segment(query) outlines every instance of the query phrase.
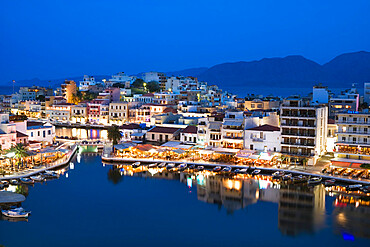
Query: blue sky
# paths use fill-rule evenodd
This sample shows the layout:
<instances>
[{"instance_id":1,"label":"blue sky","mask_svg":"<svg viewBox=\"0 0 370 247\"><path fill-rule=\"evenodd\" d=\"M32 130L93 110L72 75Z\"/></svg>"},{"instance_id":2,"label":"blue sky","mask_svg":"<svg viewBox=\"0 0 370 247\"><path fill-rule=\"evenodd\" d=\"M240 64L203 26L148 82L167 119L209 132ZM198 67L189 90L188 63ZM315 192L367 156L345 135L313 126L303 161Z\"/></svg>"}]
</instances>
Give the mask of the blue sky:
<instances>
[{"instance_id":1,"label":"blue sky","mask_svg":"<svg viewBox=\"0 0 370 247\"><path fill-rule=\"evenodd\" d=\"M319 63L323 63L342 53L363 50L370 51L370 0L345 1L337 0L281 1L271 0L241 1L205 0L134 0L130 1L118 0L0 0L0 83L4 84L12 80L30 79L36 77L43 79L63 78L69 76L109 74L124 71L131 74L149 70L170 71L195 67L210 66L225 62L257 60L266 57L286 56L295 54L302 55Z\"/></svg>"}]
</instances>

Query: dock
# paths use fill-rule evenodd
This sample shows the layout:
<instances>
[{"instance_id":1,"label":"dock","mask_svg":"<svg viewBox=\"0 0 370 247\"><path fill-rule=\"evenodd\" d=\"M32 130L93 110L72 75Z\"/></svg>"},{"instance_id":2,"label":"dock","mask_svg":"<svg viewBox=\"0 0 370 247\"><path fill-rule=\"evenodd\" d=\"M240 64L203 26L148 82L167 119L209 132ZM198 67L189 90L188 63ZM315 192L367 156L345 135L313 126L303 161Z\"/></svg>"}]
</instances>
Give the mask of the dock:
<instances>
[{"instance_id":1,"label":"dock","mask_svg":"<svg viewBox=\"0 0 370 247\"><path fill-rule=\"evenodd\" d=\"M0 191L0 204L13 204L20 203L24 201L25 201L26 197L23 195L12 192L4 191Z\"/></svg>"}]
</instances>

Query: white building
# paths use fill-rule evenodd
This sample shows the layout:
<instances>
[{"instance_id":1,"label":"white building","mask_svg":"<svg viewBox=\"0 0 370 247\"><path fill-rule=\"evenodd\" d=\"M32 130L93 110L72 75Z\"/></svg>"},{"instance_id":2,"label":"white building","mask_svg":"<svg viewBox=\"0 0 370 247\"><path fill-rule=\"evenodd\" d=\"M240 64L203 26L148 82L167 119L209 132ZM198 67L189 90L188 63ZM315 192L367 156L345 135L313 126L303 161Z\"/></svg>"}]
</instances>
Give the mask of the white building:
<instances>
[{"instance_id":1,"label":"white building","mask_svg":"<svg viewBox=\"0 0 370 247\"><path fill-rule=\"evenodd\" d=\"M33 122L27 121L27 133L29 141L34 141L41 142L45 145L49 145L52 144L55 138L55 126L49 123L35 122Z\"/></svg>"},{"instance_id":2,"label":"white building","mask_svg":"<svg viewBox=\"0 0 370 247\"><path fill-rule=\"evenodd\" d=\"M244 137L244 148L252 150L264 151L281 152L281 135L280 128L275 126L267 125L263 125L256 127L250 128L245 130Z\"/></svg>"},{"instance_id":3,"label":"white building","mask_svg":"<svg viewBox=\"0 0 370 247\"><path fill-rule=\"evenodd\" d=\"M328 110L327 106L323 105L312 104L306 99L302 99L298 97L292 97L285 99L280 109L282 139L281 146L281 152L289 157L289 158L302 163L305 159L309 159L307 164L312 165L316 164L317 159L326 152Z\"/></svg>"},{"instance_id":4,"label":"white building","mask_svg":"<svg viewBox=\"0 0 370 247\"><path fill-rule=\"evenodd\" d=\"M327 87L325 87L320 85L318 86L314 86L313 89L313 97L312 101L315 103L322 104L327 104L329 101L329 93Z\"/></svg>"},{"instance_id":5,"label":"white building","mask_svg":"<svg viewBox=\"0 0 370 247\"><path fill-rule=\"evenodd\" d=\"M196 144L197 142L197 126L192 126L190 125L188 126L180 132L180 141L184 143L191 144Z\"/></svg>"},{"instance_id":6,"label":"white building","mask_svg":"<svg viewBox=\"0 0 370 247\"><path fill-rule=\"evenodd\" d=\"M351 167L355 167L364 164L370 164L370 113L366 112L357 113L353 112L348 113L338 113L336 117L336 123L338 126L337 139L335 154L335 159L331 161L334 165L340 163L347 165L349 165L352 163Z\"/></svg>"},{"instance_id":7,"label":"white building","mask_svg":"<svg viewBox=\"0 0 370 247\"><path fill-rule=\"evenodd\" d=\"M242 149L244 140L243 141L244 131L244 113L242 112L226 112L225 119L224 117L221 130L222 142L222 146L225 148Z\"/></svg>"},{"instance_id":8,"label":"white building","mask_svg":"<svg viewBox=\"0 0 370 247\"><path fill-rule=\"evenodd\" d=\"M89 86L97 85L96 84L96 82L94 77L92 76L84 75L84 76L83 80L79 82L79 90L82 91L87 91L89 90Z\"/></svg>"}]
</instances>

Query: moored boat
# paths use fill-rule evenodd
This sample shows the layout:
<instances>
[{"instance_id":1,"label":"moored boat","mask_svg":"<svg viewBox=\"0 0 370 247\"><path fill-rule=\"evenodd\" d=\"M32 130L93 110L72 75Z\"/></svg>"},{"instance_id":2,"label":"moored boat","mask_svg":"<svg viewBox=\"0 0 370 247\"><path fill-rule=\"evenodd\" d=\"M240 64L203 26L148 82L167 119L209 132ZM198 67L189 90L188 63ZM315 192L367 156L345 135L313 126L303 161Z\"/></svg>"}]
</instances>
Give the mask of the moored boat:
<instances>
[{"instance_id":1,"label":"moored boat","mask_svg":"<svg viewBox=\"0 0 370 247\"><path fill-rule=\"evenodd\" d=\"M137 168L140 167L141 163L140 162L136 162L131 165L133 168Z\"/></svg>"},{"instance_id":2,"label":"moored boat","mask_svg":"<svg viewBox=\"0 0 370 247\"><path fill-rule=\"evenodd\" d=\"M248 171L248 169L246 168L242 169L240 169L239 173L241 173L246 174Z\"/></svg>"},{"instance_id":3,"label":"moored boat","mask_svg":"<svg viewBox=\"0 0 370 247\"><path fill-rule=\"evenodd\" d=\"M158 166L158 168L164 168L166 165L166 163L162 162L164 163L160 163Z\"/></svg>"},{"instance_id":4,"label":"moored boat","mask_svg":"<svg viewBox=\"0 0 370 247\"><path fill-rule=\"evenodd\" d=\"M168 170L172 170L175 166L175 164L173 163L169 163L168 165L167 163L166 169Z\"/></svg>"},{"instance_id":5,"label":"moored boat","mask_svg":"<svg viewBox=\"0 0 370 247\"><path fill-rule=\"evenodd\" d=\"M363 185L361 184L352 184L354 185L350 185L346 186L346 190L349 191L356 191L361 189Z\"/></svg>"},{"instance_id":6,"label":"moored boat","mask_svg":"<svg viewBox=\"0 0 370 247\"><path fill-rule=\"evenodd\" d=\"M12 179L8 182L12 185L19 185L19 180L15 179Z\"/></svg>"},{"instance_id":7,"label":"moored boat","mask_svg":"<svg viewBox=\"0 0 370 247\"><path fill-rule=\"evenodd\" d=\"M28 178L20 178L20 181L25 184L33 184L34 182L32 179Z\"/></svg>"},{"instance_id":8,"label":"moored boat","mask_svg":"<svg viewBox=\"0 0 370 247\"><path fill-rule=\"evenodd\" d=\"M324 185L327 186L331 186L335 185L336 180L334 179L331 179L324 181Z\"/></svg>"},{"instance_id":9,"label":"moored boat","mask_svg":"<svg viewBox=\"0 0 370 247\"><path fill-rule=\"evenodd\" d=\"M309 180L308 179L307 177L302 175L298 175L298 176L293 177L293 183L305 183Z\"/></svg>"},{"instance_id":10,"label":"moored boat","mask_svg":"<svg viewBox=\"0 0 370 247\"><path fill-rule=\"evenodd\" d=\"M309 179L308 182L309 185L316 185L321 183L322 179L322 177L313 177Z\"/></svg>"},{"instance_id":11,"label":"moored boat","mask_svg":"<svg viewBox=\"0 0 370 247\"><path fill-rule=\"evenodd\" d=\"M179 165L178 164L177 169L180 171L184 171L182 170L186 169L187 165L186 163L183 163Z\"/></svg>"},{"instance_id":12,"label":"moored boat","mask_svg":"<svg viewBox=\"0 0 370 247\"><path fill-rule=\"evenodd\" d=\"M284 172L280 171L277 171L273 173L272 176L273 179L279 179L283 177L284 176Z\"/></svg>"},{"instance_id":13,"label":"moored boat","mask_svg":"<svg viewBox=\"0 0 370 247\"><path fill-rule=\"evenodd\" d=\"M199 171L203 171L204 170L204 166L199 166L195 168L197 169L195 170Z\"/></svg>"},{"instance_id":14,"label":"moored boat","mask_svg":"<svg viewBox=\"0 0 370 247\"><path fill-rule=\"evenodd\" d=\"M252 172L252 175L258 175L261 171L262 170L256 169Z\"/></svg>"},{"instance_id":15,"label":"moored boat","mask_svg":"<svg viewBox=\"0 0 370 247\"><path fill-rule=\"evenodd\" d=\"M30 180L31 179L37 182L43 182L45 179L43 176L39 175L35 176L30 176Z\"/></svg>"},{"instance_id":16,"label":"moored boat","mask_svg":"<svg viewBox=\"0 0 370 247\"><path fill-rule=\"evenodd\" d=\"M282 179L284 181L288 181L292 179L292 174L287 174L283 176Z\"/></svg>"},{"instance_id":17,"label":"moored boat","mask_svg":"<svg viewBox=\"0 0 370 247\"><path fill-rule=\"evenodd\" d=\"M5 185L3 186L5 187L9 186L9 182L5 180L3 180L2 179L1 184Z\"/></svg>"},{"instance_id":18,"label":"moored boat","mask_svg":"<svg viewBox=\"0 0 370 247\"><path fill-rule=\"evenodd\" d=\"M227 166L223 168L222 171L223 172L229 172L233 169L229 166Z\"/></svg>"},{"instance_id":19,"label":"moored boat","mask_svg":"<svg viewBox=\"0 0 370 247\"><path fill-rule=\"evenodd\" d=\"M2 210L1 211L4 216L15 218L27 218L30 214L32 212L26 211L22 208L14 208L16 209Z\"/></svg>"},{"instance_id":20,"label":"moored boat","mask_svg":"<svg viewBox=\"0 0 370 247\"><path fill-rule=\"evenodd\" d=\"M218 172L222 170L222 167L221 166L217 166L213 168L213 172Z\"/></svg>"},{"instance_id":21,"label":"moored boat","mask_svg":"<svg viewBox=\"0 0 370 247\"><path fill-rule=\"evenodd\" d=\"M148 167L149 168L154 168L158 166L158 164L156 163L151 163L153 164L149 164Z\"/></svg>"}]
</instances>

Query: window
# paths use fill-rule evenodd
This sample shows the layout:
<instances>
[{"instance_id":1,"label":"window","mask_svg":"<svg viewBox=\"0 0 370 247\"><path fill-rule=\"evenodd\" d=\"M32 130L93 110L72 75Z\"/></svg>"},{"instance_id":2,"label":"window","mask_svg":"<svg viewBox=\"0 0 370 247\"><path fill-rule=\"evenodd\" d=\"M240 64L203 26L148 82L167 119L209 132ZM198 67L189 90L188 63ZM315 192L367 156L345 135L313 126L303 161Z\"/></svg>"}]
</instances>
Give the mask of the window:
<instances>
[{"instance_id":1,"label":"window","mask_svg":"<svg viewBox=\"0 0 370 247\"><path fill-rule=\"evenodd\" d=\"M152 138L154 141L155 138L155 134L152 134Z\"/></svg>"},{"instance_id":2,"label":"window","mask_svg":"<svg viewBox=\"0 0 370 247\"><path fill-rule=\"evenodd\" d=\"M33 132L31 132L31 137L33 137Z\"/></svg>"}]
</instances>

